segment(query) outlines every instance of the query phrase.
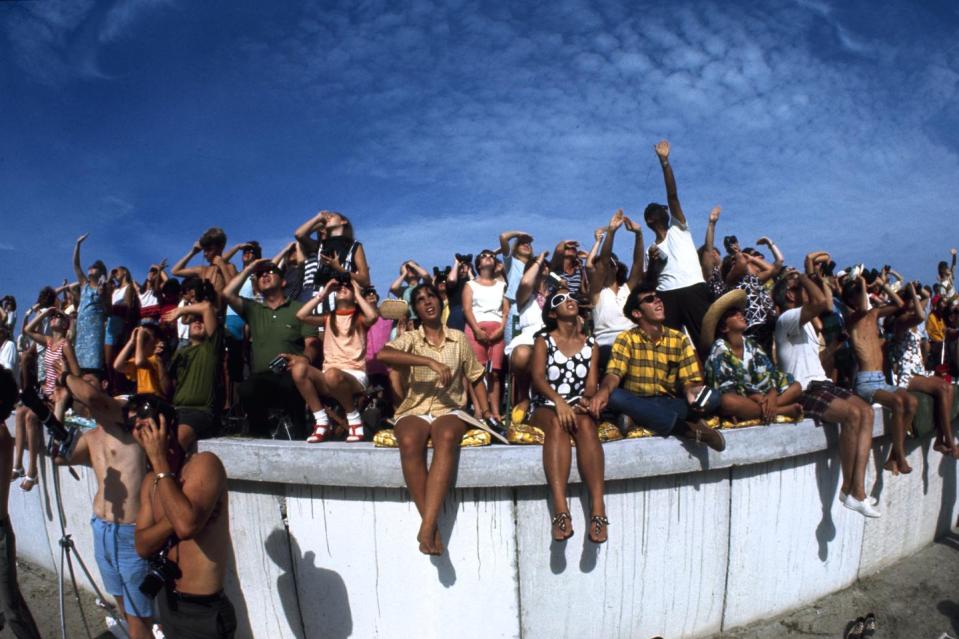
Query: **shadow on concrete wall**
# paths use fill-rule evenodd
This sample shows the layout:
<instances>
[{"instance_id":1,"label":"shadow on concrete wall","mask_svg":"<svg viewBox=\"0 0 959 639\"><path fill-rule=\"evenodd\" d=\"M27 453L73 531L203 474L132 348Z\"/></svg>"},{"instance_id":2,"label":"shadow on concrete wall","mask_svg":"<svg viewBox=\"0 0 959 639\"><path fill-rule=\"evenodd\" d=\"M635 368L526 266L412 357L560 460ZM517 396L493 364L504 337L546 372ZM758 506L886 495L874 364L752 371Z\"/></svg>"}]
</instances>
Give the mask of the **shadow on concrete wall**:
<instances>
[{"instance_id":1,"label":"shadow on concrete wall","mask_svg":"<svg viewBox=\"0 0 959 639\"><path fill-rule=\"evenodd\" d=\"M456 583L457 577L456 570L450 558L449 545L453 528L459 512L459 506L454 489L458 468L458 462L453 473L450 490L443 504L437 523L442 540L447 547L443 555L430 557L431 564L436 568L438 581L446 588L450 588Z\"/></svg>"},{"instance_id":2,"label":"shadow on concrete wall","mask_svg":"<svg viewBox=\"0 0 959 639\"><path fill-rule=\"evenodd\" d=\"M942 456L939 466L939 473L942 478L942 493L939 513L937 521L936 532L937 537L950 535L954 526L959 526L959 522L953 521L953 515L957 497L957 476L956 459Z\"/></svg>"},{"instance_id":3,"label":"shadow on concrete wall","mask_svg":"<svg viewBox=\"0 0 959 639\"><path fill-rule=\"evenodd\" d=\"M303 553L295 537L284 530L278 529L271 533L265 544L268 555L285 572L278 577L276 586L290 627L294 631L296 639L304 639L308 637L320 637L336 639L349 637L353 632L352 614L348 593L342 578L337 572L315 566L316 555L312 550ZM300 600L300 593L308 594L310 600L305 602ZM290 564L293 568L291 572L286 569Z\"/></svg>"},{"instance_id":4,"label":"shadow on concrete wall","mask_svg":"<svg viewBox=\"0 0 959 639\"><path fill-rule=\"evenodd\" d=\"M953 632L959 634L959 603L948 600L943 600L937 604L938 611L950 619L952 626Z\"/></svg>"},{"instance_id":5,"label":"shadow on concrete wall","mask_svg":"<svg viewBox=\"0 0 959 639\"><path fill-rule=\"evenodd\" d=\"M829 550L829 543L836 538L836 529L831 512L833 505L837 499L838 485L841 468L838 454L839 426L835 424L823 423L822 428L829 446L829 450L815 454L815 458L817 485L822 506L822 518L815 531L818 547L818 557L823 562L827 562Z\"/></svg>"}]
</instances>

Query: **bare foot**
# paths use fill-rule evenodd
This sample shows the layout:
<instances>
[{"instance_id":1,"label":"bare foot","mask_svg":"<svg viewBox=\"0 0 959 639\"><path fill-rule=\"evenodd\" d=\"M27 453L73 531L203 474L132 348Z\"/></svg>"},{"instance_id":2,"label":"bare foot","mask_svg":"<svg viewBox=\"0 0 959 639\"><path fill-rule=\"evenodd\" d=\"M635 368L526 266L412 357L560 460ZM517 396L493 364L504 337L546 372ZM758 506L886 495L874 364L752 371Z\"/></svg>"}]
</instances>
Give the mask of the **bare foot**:
<instances>
[{"instance_id":1,"label":"bare foot","mask_svg":"<svg viewBox=\"0 0 959 639\"><path fill-rule=\"evenodd\" d=\"M933 445L933 449L938 452L944 455L953 455L953 449L951 448L941 440L937 439Z\"/></svg>"},{"instance_id":2,"label":"bare foot","mask_svg":"<svg viewBox=\"0 0 959 639\"><path fill-rule=\"evenodd\" d=\"M428 555L436 554L435 551L434 546L436 535L438 534L435 527L433 531L425 530L421 526L421 528L416 537L419 544L419 549L421 553Z\"/></svg>"},{"instance_id":3,"label":"bare foot","mask_svg":"<svg viewBox=\"0 0 959 639\"><path fill-rule=\"evenodd\" d=\"M442 540L438 527L435 528L433 543L433 554L437 556L442 555L445 551L445 547Z\"/></svg>"},{"instance_id":4,"label":"bare foot","mask_svg":"<svg viewBox=\"0 0 959 639\"><path fill-rule=\"evenodd\" d=\"M897 462L892 458L891 458L884 464L883 468L886 470L891 471L894 476L899 475L899 467Z\"/></svg>"},{"instance_id":5,"label":"bare foot","mask_svg":"<svg viewBox=\"0 0 959 639\"><path fill-rule=\"evenodd\" d=\"M799 421L803 416L803 411L802 406L798 403L794 403L781 408L779 414L790 419Z\"/></svg>"},{"instance_id":6,"label":"bare foot","mask_svg":"<svg viewBox=\"0 0 959 639\"><path fill-rule=\"evenodd\" d=\"M898 463L899 471L903 474L908 474L912 472L912 467L908 463L905 457L900 457L897 463Z\"/></svg>"}]
</instances>

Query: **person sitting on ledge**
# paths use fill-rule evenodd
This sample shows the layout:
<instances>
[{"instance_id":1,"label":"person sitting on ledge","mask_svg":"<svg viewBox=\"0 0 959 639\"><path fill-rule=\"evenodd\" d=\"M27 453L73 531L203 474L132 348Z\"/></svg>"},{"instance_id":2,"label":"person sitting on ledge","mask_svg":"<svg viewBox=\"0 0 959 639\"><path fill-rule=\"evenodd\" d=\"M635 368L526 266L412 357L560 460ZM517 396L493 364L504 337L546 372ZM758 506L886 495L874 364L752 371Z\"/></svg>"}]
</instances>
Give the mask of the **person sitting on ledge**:
<instances>
[{"instance_id":1,"label":"person sitting on ledge","mask_svg":"<svg viewBox=\"0 0 959 639\"><path fill-rule=\"evenodd\" d=\"M439 512L450 485L458 460L461 441L466 429L464 421L455 414L466 406L465 377L473 387L483 419L491 415L483 378L484 370L477 360L463 332L442 326L439 294L432 284L420 284L413 289L411 297L414 310L421 324L418 329L406 332L385 346L378 355L379 362L405 373L404 386L407 393L396 411L395 432L400 451L403 474L409 491L422 518L417 536L420 552L440 556L445 550L437 524ZM427 471L427 439L432 439L433 449L432 463Z\"/></svg>"},{"instance_id":2,"label":"person sitting on ledge","mask_svg":"<svg viewBox=\"0 0 959 639\"><path fill-rule=\"evenodd\" d=\"M696 352L688 336L664 325L665 315L663 302L651 283L645 283L632 290L624 307L624 314L632 319L638 326L620 334L614 342L605 376L590 404L590 411L597 420L607 405L611 411L627 415L638 425L662 436L674 435L704 443L716 451L724 451L726 443L722 433L709 427L691 411L692 407L706 414L719 408L719 394L705 388Z\"/></svg>"},{"instance_id":3,"label":"person sitting on ledge","mask_svg":"<svg viewBox=\"0 0 959 639\"><path fill-rule=\"evenodd\" d=\"M805 258L805 274L790 273L777 283L773 292L773 299L780 311L775 330L775 342L781 369L795 379L804 390L800 403L806 416L819 422L826 421L840 424L839 450L842 480L839 498L843 505L867 517L878 517L882 514L868 502L864 484L866 468L871 450L874 415L872 407L850 391L834 384L826 375L821 362L817 324L819 315L834 308L830 286L811 280L817 267L813 257L817 255L828 261L828 253L811 254Z\"/></svg>"},{"instance_id":4,"label":"person sitting on ledge","mask_svg":"<svg viewBox=\"0 0 959 639\"><path fill-rule=\"evenodd\" d=\"M206 451L189 456L178 446L172 406L158 403L155 397L138 395L133 398L130 416L133 437L143 450L151 468L139 487L140 504L134 536L136 552L142 558L165 559L172 573L164 583L158 584L157 608L160 624L165 636L180 639L231 639L235 634L237 619L233 605L222 591L228 563L233 554L229 528L227 477L221 460L213 453Z\"/></svg>"},{"instance_id":5,"label":"person sitting on ledge","mask_svg":"<svg viewBox=\"0 0 959 639\"><path fill-rule=\"evenodd\" d=\"M608 522L604 504L604 456L595 421L588 413L588 404L599 382L599 353L594 339L583 334L579 317L579 305L566 289L551 295L542 312L545 329L537 334L533 352L532 374L533 394L531 402L533 408L532 423L544 431L543 463L553 500L552 536L555 541L564 541L573 535L566 496L571 464L571 450L570 435L575 440L578 466L590 495L591 513L588 537L595 543L606 542Z\"/></svg>"},{"instance_id":6,"label":"person sitting on ledge","mask_svg":"<svg viewBox=\"0 0 959 639\"><path fill-rule=\"evenodd\" d=\"M703 319L702 331L703 347L709 349L709 355L704 367L708 385L722 393L720 414L742 420L759 419L768 424L778 416L784 416L794 420L802 417L802 408L798 402L803 388L788 375L778 370L763 349L751 338L744 335L748 325L743 311L747 303L747 291L737 288L725 294L712 304Z\"/></svg>"},{"instance_id":7,"label":"person sitting on ledge","mask_svg":"<svg viewBox=\"0 0 959 639\"><path fill-rule=\"evenodd\" d=\"M292 377L297 388L313 415L315 422L314 429L306 441L310 443L321 443L326 439L329 423L329 419L320 397L332 397L343 407L349 431L346 442L358 442L364 439L364 425L355 403L356 396L365 392L369 387L366 365L367 331L379 318L378 310L363 296L357 280L347 276L328 280L316 296L297 311L296 317L305 324L324 327L322 371L310 365L309 360L301 355L283 354L289 364ZM332 291L335 296L335 306L332 312L322 315L314 315L314 309L328 298Z\"/></svg>"},{"instance_id":8,"label":"person sitting on ledge","mask_svg":"<svg viewBox=\"0 0 959 639\"><path fill-rule=\"evenodd\" d=\"M959 452L951 426L951 417L954 390L952 385L941 377L927 374L924 363L918 326L924 321L925 317L922 301L913 284L909 282L902 297L906 306L893 320L893 341L889 352L890 366L893 376L893 380L900 389L928 394L934 399L938 430L934 449L943 454L959 458Z\"/></svg>"},{"instance_id":9,"label":"person sitting on ledge","mask_svg":"<svg viewBox=\"0 0 959 639\"><path fill-rule=\"evenodd\" d=\"M884 467L895 475L908 473L912 470L906 458L905 445L906 432L910 429L919 403L907 390L888 384L883 371L883 340L879 326L879 319L897 314L904 306L902 300L879 276L876 281L893 303L873 307L870 302L867 282L861 274L857 280L847 281L843 288L843 301L851 311L847 325L859 368L856 375L855 392L868 403L878 403L892 411L892 449Z\"/></svg>"},{"instance_id":10,"label":"person sitting on ledge","mask_svg":"<svg viewBox=\"0 0 959 639\"><path fill-rule=\"evenodd\" d=\"M274 361L282 354L307 354L308 359L312 359L317 339L315 328L301 322L296 316L303 304L284 297L284 283L278 267L271 260L264 258L248 264L223 290L223 296L227 302L249 326L251 338L251 374L238 388L239 399L247 415L251 432L265 434L270 408L279 408L286 412L298 432L304 430L305 412L302 399L284 362L278 364ZM255 286L262 296L262 302L238 296L245 279L253 274Z\"/></svg>"}]
</instances>

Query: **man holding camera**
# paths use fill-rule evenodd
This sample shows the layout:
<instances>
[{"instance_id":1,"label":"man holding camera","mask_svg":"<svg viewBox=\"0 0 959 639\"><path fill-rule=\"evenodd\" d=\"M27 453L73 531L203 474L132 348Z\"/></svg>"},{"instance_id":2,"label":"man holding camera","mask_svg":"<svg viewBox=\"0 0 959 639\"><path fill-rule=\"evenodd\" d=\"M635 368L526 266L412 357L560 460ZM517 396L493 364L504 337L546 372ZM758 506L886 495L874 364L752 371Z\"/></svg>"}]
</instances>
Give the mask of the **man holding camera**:
<instances>
[{"instance_id":1,"label":"man holding camera","mask_svg":"<svg viewBox=\"0 0 959 639\"><path fill-rule=\"evenodd\" d=\"M106 592L115 597L126 618L131 639L148 639L152 637L153 601L139 589L149 570L148 562L137 555L134 544L134 528L140 506L140 486L146 471L146 458L132 435L124 406L104 391L98 378L88 373L82 377L65 372L60 375L61 384L67 388L74 399L86 407L97 424L97 428L83 433L72 451L63 451L64 457L55 458L56 463L82 464L92 467L97 479L97 490L93 504L94 515L91 521L95 557Z\"/></svg>"},{"instance_id":2,"label":"man holding camera","mask_svg":"<svg viewBox=\"0 0 959 639\"><path fill-rule=\"evenodd\" d=\"M284 410L292 420L298 436L305 430L305 410L303 401L282 358L277 357L282 353L305 354L310 360L314 359L318 342L316 330L296 319L296 313L303 305L284 296L284 280L278 267L270 259L259 259L246 266L223 290L222 294L226 301L249 326L251 335L251 375L238 387L239 398L248 418L251 432L265 434L268 422L269 410L275 408ZM239 297L239 291L244 281L251 276L262 297L262 301Z\"/></svg>"},{"instance_id":3,"label":"man holding camera","mask_svg":"<svg viewBox=\"0 0 959 639\"><path fill-rule=\"evenodd\" d=\"M223 592L223 582L231 550L229 527L227 477L220 459L213 453L203 452L185 458L173 428L173 408L154 397L141 395L134 398L133 435L148 459L151 470L143 479L139 494L141 507L137 516L135 537L136 549L140 556L150 558L151 574L142 586L144 590L159 595L157 602L160 624L166 636L177 639L232 638L237 625L234 607Z\"/></svg>"},{"instance_id":4,"label":"man holding camera","mask_svg":"<svg viewBox=\"0 0 959 639\"><path fill-rule=\"evenodd\" d=\"M0 484L0 630L8 623L11 631L17 639L40 639L40 635L30 611L19 589L17 580L15 535L8 515L8 502L10 482L3 480ZM0 478L10 477L13 464L13 441L5 425L5 421L11 413L18 400L17 386L12 372L0 367Z\"/></svg>"}]
</instances>

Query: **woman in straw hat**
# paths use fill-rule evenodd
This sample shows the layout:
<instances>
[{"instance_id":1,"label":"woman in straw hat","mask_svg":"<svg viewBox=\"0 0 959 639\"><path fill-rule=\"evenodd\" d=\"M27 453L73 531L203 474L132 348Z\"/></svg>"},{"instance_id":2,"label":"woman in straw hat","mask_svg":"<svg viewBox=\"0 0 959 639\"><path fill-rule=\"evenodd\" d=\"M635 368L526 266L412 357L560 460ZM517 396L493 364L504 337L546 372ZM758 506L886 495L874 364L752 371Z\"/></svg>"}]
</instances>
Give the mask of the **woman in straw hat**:
<instances>
[{"instance_id":1,"label":"woman in straw hat","mask_svg":"<svg viewBox=\"0 0 959 639\"><path fill-rule=\"evenodd\" d=\"M748 327L744 312L747 301L747 293L739 288L725 294L712 304L704 317L702 329L703 348L710 348L705 367L707 384L722 392L720 414L738 419L760 419L765 423L771 423L778 415L798 420L802 415L802 408L798 402L802 391L800 385L789 375L777 369L768 356L754 340L744 335Z\"/></svg>"}]
</instances>

